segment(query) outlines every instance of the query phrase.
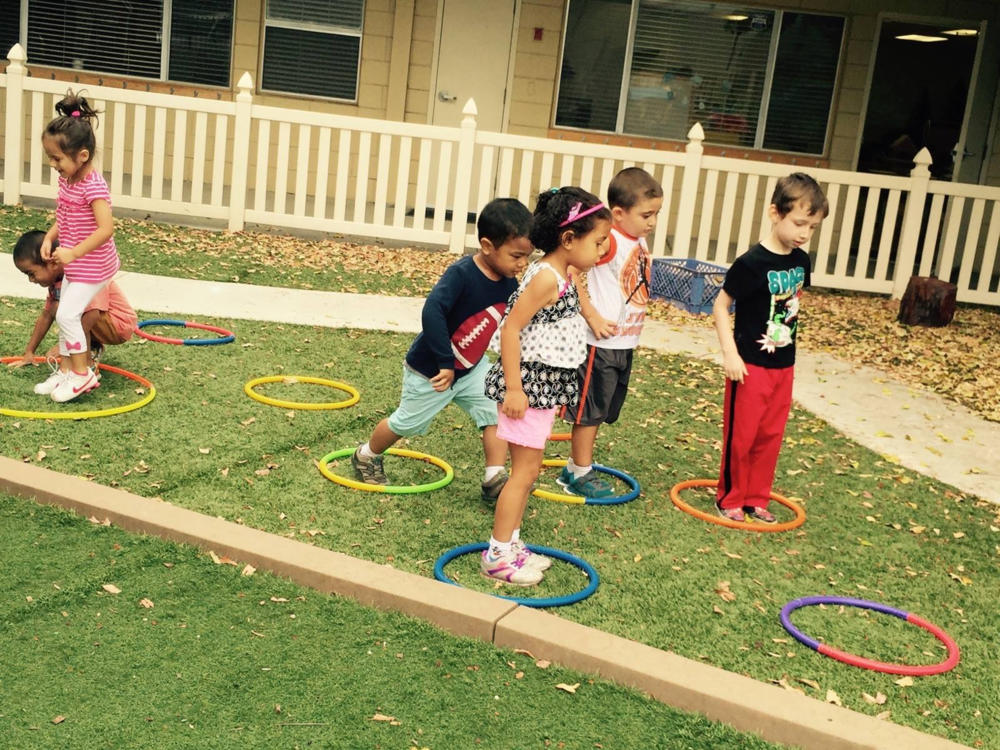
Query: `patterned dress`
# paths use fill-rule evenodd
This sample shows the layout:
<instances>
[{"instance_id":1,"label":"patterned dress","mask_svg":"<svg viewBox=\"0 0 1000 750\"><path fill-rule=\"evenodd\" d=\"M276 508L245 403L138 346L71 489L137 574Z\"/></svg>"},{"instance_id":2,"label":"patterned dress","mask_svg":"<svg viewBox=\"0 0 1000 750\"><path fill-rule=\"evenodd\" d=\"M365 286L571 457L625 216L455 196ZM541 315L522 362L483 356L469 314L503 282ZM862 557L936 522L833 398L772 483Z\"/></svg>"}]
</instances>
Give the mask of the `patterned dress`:
<instances>
[{"instance_id":1,"label":"patterned dress","mask_svg":"<svg viewBox=\"0 0 1000 750\"><path fill-rule=\"evenodd\" d=\"M521 357L520 372L523 387L530 408L541 410L573 406L577 403L579 389L577 368L586 358L586 324L581 314L578 293L572 281L564 279L547 263L537 260L527 271L517 290L510 296L507 309L508 313L531 280L542 270L555 274L558 281L560 293L557 301L539 310L520 334ZM487 397L499 403L504 401L506 393L502 364L498 360L487 372L485 390ZM495 351L499 351L499 336L507 318L506 313L490 346Z\"/></svg>"}]
</instances>

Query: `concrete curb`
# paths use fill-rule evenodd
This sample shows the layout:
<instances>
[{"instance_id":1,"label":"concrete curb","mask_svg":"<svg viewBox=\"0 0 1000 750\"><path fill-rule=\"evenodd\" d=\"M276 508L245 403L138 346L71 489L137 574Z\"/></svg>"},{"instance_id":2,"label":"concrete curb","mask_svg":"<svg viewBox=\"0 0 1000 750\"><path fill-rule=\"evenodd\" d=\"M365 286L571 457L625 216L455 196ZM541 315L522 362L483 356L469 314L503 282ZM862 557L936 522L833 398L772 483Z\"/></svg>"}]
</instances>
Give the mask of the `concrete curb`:
<instances>
[{"instance_id":1,"label":"concrete curb","mask_svg":"<svg viewBox=\"0 0 1000 750\"><path fill-rule=\"evenodd\" d=\"M200 547L279 575L311 588L352 598L362 604L395 611L426 620L451 633L491 642L499 647L527 649L534 655L647 692L655 699L684 710L694 711L773 741L819 750L883 749L942 750L964 746L713 667L510 602L216 518L0 456L0 491L113 522L122 528Z\"/></svg>"}]
</instances>

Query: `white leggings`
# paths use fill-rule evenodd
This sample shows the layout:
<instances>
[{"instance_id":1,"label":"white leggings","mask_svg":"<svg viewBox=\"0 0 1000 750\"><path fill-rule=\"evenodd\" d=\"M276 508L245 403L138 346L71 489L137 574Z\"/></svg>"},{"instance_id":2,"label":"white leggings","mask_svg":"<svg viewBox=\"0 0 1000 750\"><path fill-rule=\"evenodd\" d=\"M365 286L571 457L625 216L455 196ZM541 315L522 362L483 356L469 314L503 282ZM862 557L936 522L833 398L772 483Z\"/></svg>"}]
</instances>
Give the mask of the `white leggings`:
<instances>
[{"instance_id":1,"label":"white leggings","mask_svg":"<svg viewBox=\"0 0 1000 750\"><path fill-rule=\"evenodd\" d=\"M60 299L55 319L59 329L59 347L61 355L66 356L76 353L87 353L87 343L81 320L86 308L100 290L109 283L110 279L102 282L90 283L64 279L61 286Z\"/></svg>"}]
</instances>

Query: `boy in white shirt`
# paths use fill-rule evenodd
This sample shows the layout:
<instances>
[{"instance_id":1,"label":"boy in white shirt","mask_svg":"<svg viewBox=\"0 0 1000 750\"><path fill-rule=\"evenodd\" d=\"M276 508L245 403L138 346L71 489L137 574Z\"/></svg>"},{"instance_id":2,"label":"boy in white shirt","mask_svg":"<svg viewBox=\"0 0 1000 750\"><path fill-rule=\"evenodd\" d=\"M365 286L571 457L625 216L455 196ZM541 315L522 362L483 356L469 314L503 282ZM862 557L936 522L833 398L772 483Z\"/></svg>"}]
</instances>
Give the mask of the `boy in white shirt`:
<instances>
[{"instance_id":1,"label":"boy in white shirt","mask_svg":"<svg viewBox=\"0 0 1000 750\"><path fill-rule=\"evenodd\" d=\"M613 225L608 241L610 249L587 274L587 291L580 290L582 312L589 326L587 359L579 369L580 395L578 406L570 413L564 413L563 418L572 423L571 457L557 481L569 492L591 498L611 497L614 493L613 487L592 468L594 447L600 423L613 423L617 420L627 392L634 348L638 345L649 297L651 260L645 239L654 229L663 201L662 186L648 173L637 166L620 170L608 186L608 204L611 208Z\"/></svg>"}]
</instances>

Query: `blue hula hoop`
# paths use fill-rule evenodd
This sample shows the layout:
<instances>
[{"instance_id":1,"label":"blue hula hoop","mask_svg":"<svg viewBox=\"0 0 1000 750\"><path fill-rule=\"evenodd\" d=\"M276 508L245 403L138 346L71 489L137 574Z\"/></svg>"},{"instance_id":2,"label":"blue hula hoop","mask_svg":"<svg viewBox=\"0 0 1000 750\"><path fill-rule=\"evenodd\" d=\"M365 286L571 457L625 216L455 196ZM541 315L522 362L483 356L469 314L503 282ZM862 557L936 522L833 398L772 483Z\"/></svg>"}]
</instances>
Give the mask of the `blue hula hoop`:
<instances>
[{"instance_id":1,"label":"blue hula hoop","mask_svg":"<svg viewBox=\"0 0 1000 750\"><path fill-rule=\"evenodd\" d=\"M232 332L220 327L188 321L169 319L151 319L138 322L135 330L138 335L149 340L167 344L205 346L230 343L235 340L235 336ZM147 326L175 326L205 330L219 334L217 338L183 339L159 336L146 333L140 330Z\"/></svg>"},{"instance_id":2,"label":"blue hula hoop","mask_svg":"<svg viewBox=\"0 0 1000 750\"><path fill-rule=\"evenodd\" d=\"M539 598L529 598L492 595L524 606L538 608L564 606L584 600L595 592L599 584L599 577L597 571L583 559L557 549L541 546L530 545L529 549L533 552L572 564L584 572L589 578L588 586L574 593L562 596ZM434 577L439 581L461 587L444 573L444 567L457 557L474 552L481 552L489 546L486 542L477 542L459 546L447 551L438 558L434 567Z\"/></svg>"},{"instance_id":3,"label":"blue hula hoop","mask_svg":"<svg viewBox=\"0 0 1000 750\"><path fill-rule=\"evenodd\" d=\"M637 480L624 472L595 463L592 466L594 470L603 473L621 480L628 485L629 491L622 495L600 498L587 497L568 493L560 493L542 489L534 489L532 494L543 499L571 504L598 505L609 505L622 504L636 499L640 493L640 486ZM568 461L561 459L543 459L543 466L565 466Z\"/></svg>"}]
</instances>

